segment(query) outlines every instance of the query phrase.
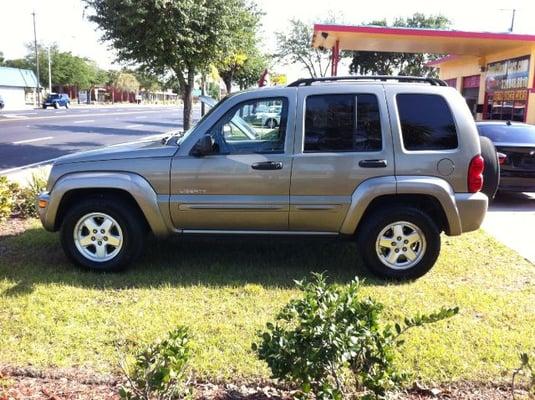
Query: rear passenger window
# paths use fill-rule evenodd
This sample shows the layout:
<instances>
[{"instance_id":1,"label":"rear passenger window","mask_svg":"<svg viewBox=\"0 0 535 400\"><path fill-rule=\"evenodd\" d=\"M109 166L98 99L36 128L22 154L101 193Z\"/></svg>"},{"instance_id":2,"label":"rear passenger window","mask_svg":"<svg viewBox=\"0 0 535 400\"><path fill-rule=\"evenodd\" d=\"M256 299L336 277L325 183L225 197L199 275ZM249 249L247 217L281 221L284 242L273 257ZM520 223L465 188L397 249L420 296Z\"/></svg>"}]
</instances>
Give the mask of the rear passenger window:
<instances>
[{"instance_id":1,"label":"rear passenger window","mask_svg":"<svg viewBox=\"0 0 535 400\"><path fill-rule=\"evenodd\" d=\"M404 146L408 150L441 150L454 149L458 147L458 139L455 125L451 111L444 98L438 95L422 94L398 94L396 99Z\"/></svg>"},{"instance_id":2,"label":"rear passenger window","mask_svg":"<svg viewBox=\"0 0 535 400\"><path fill-rule=\"evenodd\" d=\"M343 94L339 95L316 95L308 96L306 100L304 146L304 152L368 152L381 150L382 145L379 107L377 97L371 94Z\"/></svg>"}]
</instances>

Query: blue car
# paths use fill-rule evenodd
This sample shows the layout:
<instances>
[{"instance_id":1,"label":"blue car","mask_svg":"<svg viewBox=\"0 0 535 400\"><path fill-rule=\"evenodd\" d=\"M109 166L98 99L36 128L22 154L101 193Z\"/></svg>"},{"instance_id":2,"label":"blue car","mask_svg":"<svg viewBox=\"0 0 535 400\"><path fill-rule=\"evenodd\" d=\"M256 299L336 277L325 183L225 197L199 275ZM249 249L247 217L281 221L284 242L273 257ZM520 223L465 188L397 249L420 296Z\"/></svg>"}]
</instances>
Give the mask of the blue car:
<instances>
[{"instance_id":1,"label":"blue car","mask_svg":"<svg viewBox=\"0 0 535 400\"><path fill-rule=\"evenodd\" d=\"M61 93L63 94L52 94L48 95L42 105L43 109L45 109L50 106L55 107L53 108L57 109L61 107L69 108L70 102L69 96L66 94Z\"/></svg>"}]
</instances>

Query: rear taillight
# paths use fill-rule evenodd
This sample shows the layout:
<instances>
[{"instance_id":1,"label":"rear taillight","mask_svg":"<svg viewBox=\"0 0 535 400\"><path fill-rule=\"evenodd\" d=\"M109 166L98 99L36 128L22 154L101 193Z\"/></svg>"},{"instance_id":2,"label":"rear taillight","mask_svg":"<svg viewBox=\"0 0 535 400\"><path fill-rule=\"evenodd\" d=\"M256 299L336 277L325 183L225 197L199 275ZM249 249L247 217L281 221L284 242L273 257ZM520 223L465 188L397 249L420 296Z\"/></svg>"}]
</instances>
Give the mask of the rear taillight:
<instances>
[{"instance_id":1,"label":"rear taillight","mask_svg":"<svg viewBox=\"0 0 535 400\"><path fill-rule=\"evenodd\" d=\"M475 193L481 190L483 185L483 175L482 175L484 168L484 160L480 155L476 155L478 156L473 157L469 164L468 173L468 177L467 181L468 185L468 191L471 193Z\"/></svg>"},{"instance_id":2,"label":"rear taillight","mask_svg":"<svg viewBox=\"0 0 535 400\"><path fill-rule=\"evenodd\" d=\"M499 152L497 152L498 160L499 161L499 165L501 165L505 164L506 158L507 160L507 155L503 153Z\"/></svg>"}]
</instances>

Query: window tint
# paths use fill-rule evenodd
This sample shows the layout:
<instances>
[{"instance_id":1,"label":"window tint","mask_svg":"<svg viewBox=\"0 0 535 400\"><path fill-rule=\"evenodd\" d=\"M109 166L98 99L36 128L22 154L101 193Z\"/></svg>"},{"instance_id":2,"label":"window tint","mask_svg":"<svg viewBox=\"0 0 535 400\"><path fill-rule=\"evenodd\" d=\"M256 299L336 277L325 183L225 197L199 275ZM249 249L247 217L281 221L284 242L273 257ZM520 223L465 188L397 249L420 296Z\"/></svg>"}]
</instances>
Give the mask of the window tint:
<instances>
[{"instance_id":1,"label":"window tint","mask_svg":"<svg viewBox=\"0 0 535 400\"><path fill-rule=\"evenodd\" d=\"M265 98L241 103L228 111L211 130L211 134L214 138L216 146L218 152L224 154L278 153L284 151L284 146L288 108L287 98Z\"/></svg>"},{"instance_id":2,"label":"window tint","mask_svg":"<svg viewBox=\"0 0 535 400\"><path fill-rule=\"evenodd\" d=\"M450 110L444 98L438 95L420 94L397 94L397 104L404 146L408 150L436 150L455 149L458 145L457 135L454 121Z\"/></svg>"},{"instance_id":3,"label":"window tint","mask_svg":"<svg viewBox=\"0 0 535 400\"><path fill-rule=\"evenodd\" d=\"M504 124L480 124L478 127L480 134L489 138L494 142L511 143L523 143L535 145L535 127L531 125L508 125Z\"/></svg>"},{"instance_id":4,"label":"window tint","mask_svg":"<svg viewBox=\"0 0 535 400\"><path fill-rule=\"evenodd\" d=\"M308 96L306 100L305 125L305 139L304 152L365 152L381 150L381 132L379 106L376 96L371 94L345 94L341 95L318 95Z\"/></svg>"}]
</instances>

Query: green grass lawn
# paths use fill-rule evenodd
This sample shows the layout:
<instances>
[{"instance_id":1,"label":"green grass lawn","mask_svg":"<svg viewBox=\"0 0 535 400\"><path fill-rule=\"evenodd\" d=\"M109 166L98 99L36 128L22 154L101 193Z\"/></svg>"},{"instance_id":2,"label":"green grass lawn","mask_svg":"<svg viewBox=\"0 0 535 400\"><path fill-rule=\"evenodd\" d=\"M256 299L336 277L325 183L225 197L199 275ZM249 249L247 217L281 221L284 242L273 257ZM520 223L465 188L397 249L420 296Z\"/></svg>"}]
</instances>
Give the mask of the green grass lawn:
<instances>
[{"instance_id":1,"label":"green grass lawn","mask_svg":"<svg viewBox=\"0 0 535 400\"><path fill-rule=\"evenodd\" d=\"M485 380L509 379L510 372L518 363L518 353L535 347L535 267L482 232L471 233L457 238L443 237L442 254L433 270L416 282L399 284L383 282L365 274L352 242L306 240L211 240L175 239L163 241L149 240L143 260L126 272L118 274L98 274L81 271L66 261L60 248L58 235L44 232L36 221L22 235L0 238L0 363L23 366L29 364L39 367L88 367L100 372L115 371L117 359L115 344L120 340L138 343L154 340L178 324L188 325L193 335L194 345L193 365L198 376L216 380L251 379L270 376L266 366L256 359L250 348L256 330L262 328L291 297L298 295L292 280L304 278L312 271L325 271L334 282L344 284L357 275L366 279L364 291L386 305L385 319L394 320L408 314L433 311L442 306L460 306L460 314L452 319L411 331L398 358L398 363L424 381Z\"/></svg>"}]
</instances>

